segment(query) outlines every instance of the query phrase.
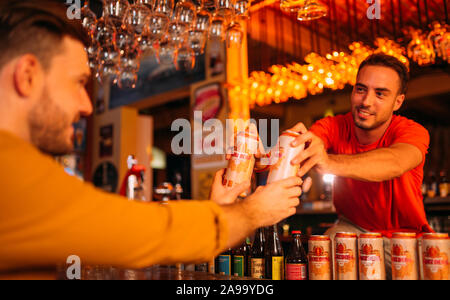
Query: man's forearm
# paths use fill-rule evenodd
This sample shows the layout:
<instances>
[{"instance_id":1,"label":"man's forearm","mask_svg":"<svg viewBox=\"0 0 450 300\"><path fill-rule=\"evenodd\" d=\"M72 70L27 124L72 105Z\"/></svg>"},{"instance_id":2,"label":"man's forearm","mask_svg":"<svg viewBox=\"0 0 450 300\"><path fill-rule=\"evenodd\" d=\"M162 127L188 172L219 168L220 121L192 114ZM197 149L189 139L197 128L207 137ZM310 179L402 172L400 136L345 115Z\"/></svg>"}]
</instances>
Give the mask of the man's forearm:
<instances>
[{"instance_id":1,"label":"man's forearm","mask_svg":"<svg viewBox=\"0 0 450 300\"><path fill-rule=\"evenodd\" d=\"M379 182L393 179L402 175L409 168L402 165L394 150L387 148L380 148L380 149L352 155L329 155L329 166L327 172L342 177L350 178L363 181Z\"/></svg>"},{"instance_id":2,"label":"man's forearm","mask_svg":"<svg viewBox=\"0 0 450 300\"><path fill-rule=\"evenodd\" d=\"M223 211L227 220L229 236L228 241L228 247L232 248L236 246L256 230L258 226L252 222L256 219L256 218L249 215L252 210L246 209L246 202L241 202L235 204L222 206Z\"/></svg>"}]
</instances>

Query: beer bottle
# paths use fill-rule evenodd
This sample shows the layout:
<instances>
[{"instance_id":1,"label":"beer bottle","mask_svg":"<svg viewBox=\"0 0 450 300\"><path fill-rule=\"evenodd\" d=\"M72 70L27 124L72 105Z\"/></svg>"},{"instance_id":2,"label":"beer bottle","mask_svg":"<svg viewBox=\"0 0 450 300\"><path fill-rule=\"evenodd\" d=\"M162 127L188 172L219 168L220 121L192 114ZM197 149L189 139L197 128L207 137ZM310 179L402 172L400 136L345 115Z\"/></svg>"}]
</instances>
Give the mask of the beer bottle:
<instances>
[{"instance_id":1,"label":"beer bottle","mask_svg":"<svg viewBox=\"0 0 450 300\"><path fill-rule=\"evenodd\" d=\"M248 237L239 247L233 251L233 275L239 277L248 276L248 266L249 248L247 243L248 241Z\"/></svg>"},{"instance_id":2,"label":"beer bottle","mask_svg":"<svg viewBox=\"0 0 450 300\"><path fill-rule=\"evenodd\" d=\"M259 228L256 232L253 244L250 251L250 268L249 277L256 278L260 279L265 278L265 245L264 228Z\"/></svg>"},{"instance_id":3,"label":"beer bottle","mask_svg":"<svg viewBox=\"0 0 450 300\"><path fill-rule=\"evenodd\" d=\"M306 254L301 242L301 231L293 231L292 233L293 237L293 241L292 241L288 255L286 257L286 280L307 280L307 274L308 274L307 270L308 262Z\"/></svg>"},{"instance_id":4,"label":"beer bottle","mask_svg":"<svg viewBox=\"0 0 450 300\"><path fill-rule=\"evenodd\" d=\"M265 261L266 265L266 278L274 280L284 280L284 256L283 251L279 237L278 232L277 225L269 227L269 232L267 240L266 249Z\"/></svg>"},{"instance_id":5,"label":"beer bottle","mask_svg":"<svg viewBox=\"0 0 450 300\"><path fill-rule=\"evenodd\" d=\"M232 251L230 247L229 249L217 256L216 261L216 272L221 275L231 275Z\"/></svg>"}]
</instances>

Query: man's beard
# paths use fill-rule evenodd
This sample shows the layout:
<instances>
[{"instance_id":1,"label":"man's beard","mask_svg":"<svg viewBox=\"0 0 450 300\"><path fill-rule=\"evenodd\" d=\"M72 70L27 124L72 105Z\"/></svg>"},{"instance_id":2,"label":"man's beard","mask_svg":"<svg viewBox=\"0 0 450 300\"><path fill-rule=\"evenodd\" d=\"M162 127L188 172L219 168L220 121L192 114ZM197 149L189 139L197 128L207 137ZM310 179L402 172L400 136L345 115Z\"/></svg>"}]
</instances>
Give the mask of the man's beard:
<instances>
[{"instance_id":1,"label":"man's beard","mask_svg":"<svg viewBox=\"0 0 450 300\"><path fill-rule=\"evenodd\" d=\"M358 113L358 109L363 108L361 107L357 107L353 113L353 119L355 126L361 129L369 131L377 128L381 126L386 122L388 121L388 118L387 118L383 120L376 120L373 124L367 125L363 123L365 122L360 122L357 115Z\"/></svg>"},{"instance_id":2,"label":"man's beard","mask_svg":"<svg viewBox=\"0 0 450 300\"><path fill-rule=\"evenodd\" d=\"M72 121L69 116L52 101L46 88L41 96L41 100L37 102L31 110L28 116L28 123L31 142L43 152L52 155L61 155L69 153L73 150L73 143L67 141L66 133L68 128L72 125Z\"/></svg>"}]
</instances>

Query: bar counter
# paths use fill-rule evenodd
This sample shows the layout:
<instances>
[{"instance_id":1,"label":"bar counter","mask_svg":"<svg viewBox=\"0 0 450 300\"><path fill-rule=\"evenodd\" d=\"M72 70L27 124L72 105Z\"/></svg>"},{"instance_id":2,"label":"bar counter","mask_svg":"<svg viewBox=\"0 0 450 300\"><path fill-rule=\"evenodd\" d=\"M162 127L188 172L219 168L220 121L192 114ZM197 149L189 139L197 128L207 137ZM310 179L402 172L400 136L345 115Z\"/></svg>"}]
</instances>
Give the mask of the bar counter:
<instances>
[{"instance_id":1,"label":"bar counter","mask_svg":"<svg viewBox=\"0 0 450 300\"><path fill-rule=\"evenodd\" d=\"M170 268L166 266L155 266L143 269L136 270L115 268L111 267L92 267L88 266L82 268L81 275L81 280L259 280L254 278L246 277L229 276L196 271L177 270L176 268ZM65 268L60 267L56 270L51 269L29 270L25 270L10 272L0 273L0 280L68 280Z\"/></svg>"}]
</instances>

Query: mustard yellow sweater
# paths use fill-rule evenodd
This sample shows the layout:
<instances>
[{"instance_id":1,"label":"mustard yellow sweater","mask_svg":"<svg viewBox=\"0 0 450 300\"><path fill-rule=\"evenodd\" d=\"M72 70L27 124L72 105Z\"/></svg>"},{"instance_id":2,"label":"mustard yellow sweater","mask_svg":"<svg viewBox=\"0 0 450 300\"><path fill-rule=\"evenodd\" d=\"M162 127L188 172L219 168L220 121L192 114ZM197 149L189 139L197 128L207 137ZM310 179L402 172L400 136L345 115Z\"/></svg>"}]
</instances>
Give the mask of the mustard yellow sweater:
<instances>
[{"instance_id":1,"label":"mustard yellow sweater","mask_svg":"<svg viewBox=\"0 0 450 300\"><path fill-rule=\"evenodd\" d=\"M164 206L156 203L143 203L133 202L119 196L106 193L65 173L62 167L51 158L43 154L32 145L5 131L0 131L0 271L47 266L65 262L69 255L79 255L82 264L114 265L119 267L140 268L159 263L168 264L179 262L189 263L207 261L224 249L228 238L227 226L220 207L210 201L177 201Z\"/></svg>"}]
</instances>

